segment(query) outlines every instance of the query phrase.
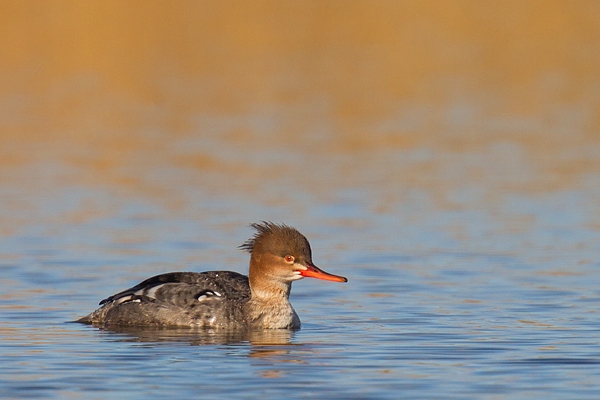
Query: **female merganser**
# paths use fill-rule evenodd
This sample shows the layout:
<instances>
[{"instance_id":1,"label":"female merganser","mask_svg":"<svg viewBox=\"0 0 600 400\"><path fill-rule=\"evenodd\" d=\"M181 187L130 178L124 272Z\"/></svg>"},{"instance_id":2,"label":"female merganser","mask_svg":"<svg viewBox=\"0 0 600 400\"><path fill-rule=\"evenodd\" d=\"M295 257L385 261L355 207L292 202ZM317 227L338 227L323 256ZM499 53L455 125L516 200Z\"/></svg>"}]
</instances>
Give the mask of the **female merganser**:
<instances>
[{"instance_id":1,"label":"female merganser","mask_svg":"<svg viewBox=\"0 0 600 400\"><path fill-rule=\"evenodd\" d=\"M231 271L185 272L166 273L152 277L131 288L100 301L101 307L77 322L106 326L116 325L179 326L215 328L299 329L301 325L299 318L289 301L289 296L292 282L307 277L339 282L347 282L347 278L323 272L313 264L310 245L306 237L294 228L265 221L251 225L256 231L255 235L239 247L250 253L249 277Z\"/></svg>"}]
</instances>

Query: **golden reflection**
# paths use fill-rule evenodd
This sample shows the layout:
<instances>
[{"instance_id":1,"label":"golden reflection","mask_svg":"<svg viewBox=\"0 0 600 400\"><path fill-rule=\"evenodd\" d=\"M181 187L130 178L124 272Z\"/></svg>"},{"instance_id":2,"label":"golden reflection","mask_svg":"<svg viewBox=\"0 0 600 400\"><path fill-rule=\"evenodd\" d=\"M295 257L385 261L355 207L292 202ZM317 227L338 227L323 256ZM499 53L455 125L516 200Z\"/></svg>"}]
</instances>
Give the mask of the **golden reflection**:
<instances>
[{"instance_id":1,"label":"golden reflection","mask_svg":"<svg viewBox=\"0 0 600 400\"><path fill-rule=\"evenodd\" d=\"M321 1L291 2L183 1L177 2L117 1L89 2L56 0L41 2L5 2L0 17L0 113L0 182L15 179L10 167L53 160L78 171L63 184L114 185L150 194L154 198L171 196L171 191L150 183L143 174L155 167L181 167L203 176L207 173L224 174L218 179L205 178L201 185L216 185L231 178L246 182L298 173L298 169L283 162L269 167L234 156L286 149L309 157L343 154L360 157L360 161L335 171L335 182L355 182L367 165L380 172L373 182L441 191L433 198L446 208L457 207L445 193L462 182L479 182L493 174L515 175L536 167L553 177L532 186L529 181L500 183L522 191L551 190L574 184L576 176L600 170L598 157L561 157L565 149L600 143L600 99L597 75L600 65L595 44L600 42L600 3L552 0L486 3L474 1ZM402 172L377 164L381 152L395 151L398 157L415 148L435 148L442 152L477 153L503 160L514 169L472 168L451 179L442 179L444 165L437 161L426 161L406 165ZM504 154L489 154L496 142L516 143L523 155L511 161L512 148ZM385 212L399 201L392 195L377 207ZM307 185L320 193L322 181ZM257 186L247 182L244 191Z\"/></svg>"},{"instance_id":2,"label":"golden reflection","mask_svg":"<svg viewBox=\"0 0 600 400\"><path fill-rule=\"evenodd\" d=\"M431 136L442 121L445 105L464 102L483 91L491 95L489 102L476 102L460 112L503 116L553 118L552 104L577 104L587 100L598 69L594 45L600 38L600 27L593 15L600 15L600 5L593 2L536 1L489 4L473 1L401 1L213 2L157 2L112 0L101 2L57 1L4 3L0 24L3 43L0 52L2 78L0 94L23 119L5 122L13 139L25 136L90 141L115 133L154 125L176 137L196 129L191 118L199 114L243 114L265 105L297 106L305 105L302 115L290 115L301 131L311 122L304 117L320 110L305 107L321 103L343 137L329 144L337 148L362 150L366 146L404 147L423 142L425 132ZM400 117L421 103L427 115L420 125L377 126L377 132L363 130L379 121ZM132 135L113 135L117 142L110 145L116 157L125 156L131 150ZM582 127L588 132L599 123L598 117L591 114ZM283 128L286 143L297 139L297 132ZM414 123L420 112L406 114ZM597 101L587 104L597 109Z\"/></svg>"},{"instance_id":3,"label":"golden reflection","mask_svg":"<svg viewBox=\"0 0 600 400\"><path fill-rule=\"evenodd\" d=\"M559 327L554 325L544 323L536 322L538 321L524 320L518 320L518 322L524 324L538 326L536 327L550 328L559 329Z\"/></svg>"}]
</instances>

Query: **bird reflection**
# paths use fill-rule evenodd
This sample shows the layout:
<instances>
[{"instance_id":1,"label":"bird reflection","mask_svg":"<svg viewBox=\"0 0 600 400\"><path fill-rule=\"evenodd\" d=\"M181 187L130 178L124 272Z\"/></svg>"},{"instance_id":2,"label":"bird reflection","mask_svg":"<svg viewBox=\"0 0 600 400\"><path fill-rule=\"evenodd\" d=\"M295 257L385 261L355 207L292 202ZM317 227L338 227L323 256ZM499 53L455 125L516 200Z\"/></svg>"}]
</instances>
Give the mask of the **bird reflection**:
<instances>
[{"instance_id":1,"label":"bird reflection","mask_svg":"<svg viewBox=\"0 0 600 400\"><path fill-rule=\"evenodd\" d=\"M142 327L138 326L111 326L99 328L104 332L125 335L119 340L149 343L167 342L188 343L192 345L227 345L234 344L249 343L254 346L265 347L292 345L291 341L295 331L284 329L246 330L206 329L179 328ZM273 353L272 349L267 351ZM254 353L250 356L256 356Z\"/></svg>"}]
</instances>

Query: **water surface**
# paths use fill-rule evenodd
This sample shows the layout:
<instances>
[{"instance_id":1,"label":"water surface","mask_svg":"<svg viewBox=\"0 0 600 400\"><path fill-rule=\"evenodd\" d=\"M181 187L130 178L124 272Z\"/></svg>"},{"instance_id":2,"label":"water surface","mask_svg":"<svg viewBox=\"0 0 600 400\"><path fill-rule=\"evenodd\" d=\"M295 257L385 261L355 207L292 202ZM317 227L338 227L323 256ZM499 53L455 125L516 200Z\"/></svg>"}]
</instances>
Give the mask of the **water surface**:
<instances>
[{"instance_id":1,"label":"water surface","mask_svg":"<svg viewBox=\"0 0 600 400\"><path fill-rule=\"evenodd\" d=\"M532 2L481 7L478 2L354 2L248 6L195 4L136 7L137 2L71 7L49 2L38 12L15 6L1 16L13 45L6 47L0 90L0 396L7 398L378 398L600 398L599 272L600 234L599 79L597 5L549 1L541 10ZM236 248L253 233L247 225L264 219L296 226L311 241L315 263L329 272L349 277L346 285L307 279L294 283L291 300L303 323L301 331L227 332L134 329L104 330L71 322L96 308L98 301L157 273L225 269L246 273L248 256Z\"/></svg>"}]
</instances>

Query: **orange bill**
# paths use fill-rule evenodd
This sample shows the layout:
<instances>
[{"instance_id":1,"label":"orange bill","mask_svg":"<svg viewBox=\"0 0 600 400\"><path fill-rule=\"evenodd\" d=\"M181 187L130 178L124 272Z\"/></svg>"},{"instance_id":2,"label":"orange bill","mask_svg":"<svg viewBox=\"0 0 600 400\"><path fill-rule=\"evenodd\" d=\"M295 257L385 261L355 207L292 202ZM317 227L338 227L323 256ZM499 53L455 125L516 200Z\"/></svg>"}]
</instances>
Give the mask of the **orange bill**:
<instances>
[{"instance_id":1,"label":"orange bill","mask_svg":"<svg viewBox=\"0 0 600 400\"><path fill-rule=\"evenodd\" d=\"M340 276L330 274L320 269L310 262L306 264L307 269L299 272L301 276L337 282L348 282L347 278Z\"/></svg>"}]
</instances>

